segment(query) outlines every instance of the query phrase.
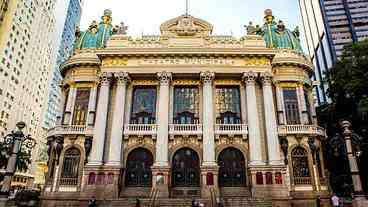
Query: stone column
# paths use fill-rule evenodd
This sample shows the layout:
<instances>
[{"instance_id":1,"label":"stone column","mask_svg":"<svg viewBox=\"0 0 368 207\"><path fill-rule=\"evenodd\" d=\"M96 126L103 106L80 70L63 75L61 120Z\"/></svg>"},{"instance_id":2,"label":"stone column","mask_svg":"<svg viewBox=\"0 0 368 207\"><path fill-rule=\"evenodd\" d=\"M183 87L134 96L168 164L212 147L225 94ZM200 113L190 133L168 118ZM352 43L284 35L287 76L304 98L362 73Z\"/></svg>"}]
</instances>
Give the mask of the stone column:
<instances>
[{"instance_id":1,"label":"stone column","mask_svg":"<svg viewBox=\"0 0 368 207\"><path fill-rule=\"evenodd\" d=\"M168 134L169 126L169 109L170 87L170 83L172 78L172 74L164 71L165 72L159 72L157 75L160 82L159 94L158 98L159 98L158 110L157 123L158 127L157 127L156 150L156 159L154 164L152 167L152 173L153 177L152 182L153 182L152 186L158 189L158 197L169 197L169 192L168 188L169 184L169 178L170 170L168 160L168 140L169 132Z\"/></svg>"},{"instance_id":2,"label":"stone column","mask_svg":"<svg viewBox=\"0 0 368 207\"><path fill-rule=\"evenodd\" d=\"M243 74L243 78L246 83L246 91L248 122L249 139L250 159L250 165L263 165L265 164L262 158L262 152L261 139L259 123L259 119L258 115L259 115L257 106L256 97L255 81L257 77L257 74L251 71Z\"/></svg>"},{"instance_id":3,"label":"stone column","mask_svg":"<svg viewBox=\"0 0 368 207\"><path fill-rule=\"evenodd\" d=\"M77 88L73 87L70 87L68 95L68 97L64 114L64 118L63 123L65 125L70 125L72 120L72 111L74 107L74 101L76 96L76 92Z\"/></svg>"},{"instance_id":4,"label":"stone column","mask_svg":"<svg viewBox=\"0 0 368 207\"><path fill-rule=\"evenodd\" d=\"M155 166L168 166L168 131L169 117L169 113L170 87L169 87L172 76L172 74L167 72L160 72L157 74L160 81L158 110L157 125L158 125L157 129L156 152L156 159Z\"/></svg>"},{"instance_id":5,"label":"stone column","mask_svg":"<svg viewBox=\"0 0 368 207\"><path fill-rule=\"evenodd\" d=\"M283 91L282 87L280 87L277 83L276 85L276 90L277 104L277 108L278 120L280 125L285 125L286 123L285 113L284 102Z\"/></svg>"},{"instance_id":6,"label":"stone column","mask_svg":"<svg viewBox=\"0 0 368 207\"><path fill-rule=\"evenodd\" d=\"M279 145L278 134L277 123L275 109L273 94L272 85L272 75L269 73L264 73L261 75L261 79L263 83L264 110L265 114L265 121L267 141L268 154L269 164L274 165L281 165L280 149Z\"/></svg>"},{"instance_id":7,"label":"stone column","mask_svg":"<svg viewBox=\"0 0 368 207\"><path fill-rule=\"evenodd\" d=\"M364 192L362 186L359 170L355 154L353 151L352 140L353 133L351 129L351 123L348 121L343 121L340 123L341 127L342 133L344 137L346 146L347 158L348 156L350 170L354 193L353 191L354 198L353 202L353 206L362 207L367 205L363 205L368 203L368 202L364 197Z\"/></svg>"},{"instance_id":8,"label":"stone column","mask_svg":"<svg viewBox=\"0 0 368 207\"><path fill-rule=\"evenodd\" d=\"M297 89L297 93L299 98L299 103L301 118L301 123L304 124L309 124L308 115L306 104L304 92L304 89L303 84L300 84Z\"/></svg>"},{"instance_id":9,"label":"stone column","mask_svg":"<svg viewBox=\"0 0 368 207\"><path fill-rule=\"evenodd\" d=\"M213 91L213 81L215 77L215 73L207 71L209 72L203 72L200 74L203 84L203 108L202 106L203 114L203 161L202 165L207 166L216 166L215 150L214 119L214 105L213 100L214 102Z\"/></svg>"},{"instance_id":10,"label":"stone column","mask_svg":"<svg viewBox=\"0 0 368 207\"><path fill-rule=\"evenodd\" d=\"M113 120L111 129L110 144L108 160L107 165L116 166L121 166L122 145L123 135L124 112L125 110L126 86L129 81L129 77L128 73L124 72L120 72L115 75L116 79L117 85L115 100L115 105L114 109Z\"/></svg>"},{"instance_id":11,"label":"stone column","mask_svg":"<svg viewBox=\"0 0 368 207\"><path fill-rule=\"evenodd\" d=\"M63 87L63 86L60 85L61 91L61 99L60 104L58 110L59 113L57 117L55 118L57 118L56 125L61 125L64 123L62 122L65 112L64 108L65 110L66 98L66 93Z\"/></svg>"},{"instance_id":12,"label":"stone column","mask_svg":"<svg viewBox=\"0 0 368 207\"><path fill-rule=\"evenodd\" d=\"M203 198L211 198L211 191L213 191L218 195L219 193L217 179L218 181L218 170L219 168L216 162L215 151L215 131L214 126L215 122L214 113L214 104L213 85L213 81L215 77L215 73L208 71L200 74L201 79L203 84L203 88L202 92L203 96L202 102L203 124L203 137L202 141L203 145L203 160L201 168L201 175L202 179L201 186L201 194ZM207 179L212 180L212 183L207 183Z\"/></svg>"},{"instance_id":13,"label":"stone column","mask_svg":"<svg viewBox=\"0 0 368 207\"><path fill-rule=\"evenodd\" d=\"M88 111L87 126L92 126L94 125L95 115L96 109L97 87L92 87L90 90L90 95L89 100Z\"/></svg>"},{"instance_id":14,"label":"stone column","mask_svg":"<svg viewBox=\"0 0 368 207\"><path fill-rule=\"evenodd\" d=\"M101 83L99 96L98 99L97 111L93 137L92 150L90 156L90 161L87 165L102 165L105 139L107 121L107 117L109 100L109 94L110 86L111 74L105 72L100 75L100 83Z\"/></svg>"}]
</instances>

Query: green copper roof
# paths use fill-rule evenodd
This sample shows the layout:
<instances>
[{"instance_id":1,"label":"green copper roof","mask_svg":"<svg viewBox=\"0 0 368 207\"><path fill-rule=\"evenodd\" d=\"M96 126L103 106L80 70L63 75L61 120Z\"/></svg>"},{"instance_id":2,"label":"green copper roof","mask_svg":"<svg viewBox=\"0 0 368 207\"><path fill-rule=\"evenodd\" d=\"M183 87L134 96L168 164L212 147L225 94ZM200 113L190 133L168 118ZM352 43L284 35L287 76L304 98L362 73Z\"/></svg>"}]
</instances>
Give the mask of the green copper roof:
<instances>
[{"instance_id":1,"label":"green copper roof","mask_svg":"<svg viewBox=\"0 0 368 207\"><path fill-rule=\"evenodd\" d=\"M104 48L111 35L112 35L113 27L111 23L112 21L112 13L110 10L106 10L105 9L104 14L101 18L102 21L101 21L98 25L96 21L93 21L89 27L88 30L83 32L77 31L76 36L75 50L76 49L93 49Z\"/></svg>"},{"instance_id":2,"label":"green copper roof","mask_svg":"<svg viewBox=\"0 0 368 207\"><path fill-rule=\"evenodd\" d=\"M297 26L294 31L291 31L285 27L283 21L279 20L277 24L274 17L271 10L268 9L265 11L264 24L262 27L257 26L253 27L251 23L247 28L249 34L255 34L262 35L265 41L268 48L285 49L290 49L297 50L303 53L299 37L300 32Z\"/></svg>"}]
</instances>

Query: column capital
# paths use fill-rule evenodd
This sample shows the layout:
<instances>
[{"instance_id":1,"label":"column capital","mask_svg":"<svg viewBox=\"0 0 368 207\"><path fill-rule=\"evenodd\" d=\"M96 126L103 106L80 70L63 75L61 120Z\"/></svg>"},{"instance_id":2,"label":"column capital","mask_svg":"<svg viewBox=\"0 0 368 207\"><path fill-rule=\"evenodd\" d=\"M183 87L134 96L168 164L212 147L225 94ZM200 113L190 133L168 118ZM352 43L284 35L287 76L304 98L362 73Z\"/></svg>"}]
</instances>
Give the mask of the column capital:
<instances>
[{"instance_id":1,"label":"column capital","mask_svg":"<svg viewBox=\"0 0 368 207\"><path fill-rule=\"evenodd\" d=\"M116 72L118 73L114 73L114 76L117 82L117 85L126 85L130 80L129 73L125 72Z\"/></svg>"},{"instance_id":2,"label":"column capital","mask_svg":"<svg viewBox=\"0 0 368 207\"><path fill-rule=\"evenodd\" d=\"M112 77L112 73L107 72L103 72L98 75L100 84L103 85L109 85Z\"/></svg>"},{"instance_id":3,"label":"column capital","mask_svg":"<svg viewBox=\"0 0 368 207\"><path fill-rule=\"evenodd\" d=\"M265 73L261 73L260 76L261 79L263 84L266 85L271 85L273 77L271 73L267 72L263 72Z\"/></svg>"},{"instance_id":4,"label":"column capital","mask_svg":"<svg viewBox=\"0 0 368 207\"><path fill-rule=\"evenodd\" d=\"M158 72L157 75L158 80L159 78L160 84L161 85L169 85L169 84L172 79L172 73L165 71L161 72Z\"/></svg>"},{"instance_id":5,"label":"column capital","mask_svg":"<svg viewBox=\"0 0 368 207\"><path fill-rule=\"evenodd\" d=\"M243 73L243 79L247 84L254 83L255 83L256 78L257 80L258 74L256 72L251 71Z\"/></svg>"},{"instance_id":6,"label":"column capital","mask_svg":"<svg viewBox=\"0 0 368 207\"><path fill-rule=\"evenodd\" d=\"M204 84L211 84L215 77L215 73L214 72L206 71L205 72L201 72L200 75L200 77Z\"/></svg>"}]
</instances>

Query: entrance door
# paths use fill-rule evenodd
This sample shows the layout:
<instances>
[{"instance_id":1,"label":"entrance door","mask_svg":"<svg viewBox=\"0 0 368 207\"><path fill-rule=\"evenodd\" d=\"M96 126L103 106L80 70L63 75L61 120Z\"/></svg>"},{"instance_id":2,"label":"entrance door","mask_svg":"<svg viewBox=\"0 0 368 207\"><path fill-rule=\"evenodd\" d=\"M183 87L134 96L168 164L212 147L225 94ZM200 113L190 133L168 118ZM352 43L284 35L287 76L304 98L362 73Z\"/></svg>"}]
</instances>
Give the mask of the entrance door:
<instances>
[{"instance_id":1,"label":"entrance door","mask_svg":"<svg viewBox=\"0 0 368 207\"><path fill-rule=\"evenodd\" d=\"M172 181L173 187L198 187L200 183L200 173L199 158L196 152L193 150L189 148L184 148L179 150L174 154L172 162Z\"/></svg>"},{"instance_id":2,"label":"entrance door","mask_svg":"<svg viewBox=\"0 0 368 207\"><path fill-rule=\"evenodd\" d=\"M152 185L152 176L151 167L153 163L153 157L150 151L146 149L142 148L138 148L130 152L127 159L127 164L125 182L126 186L137 187L148 187Z\"/></svg>"},{"instance_id":3,"label":"entrance door","mask_svg":"<svg viewBox=\"0 0 368 207\"><path fill-rule=\"evenodd\" d=\"M235 148L226 148L220 153L218 158L219 170L219 186L222 187L241 187L246 185L245 159L241 151Z\"/></svg>"}]
</instances>

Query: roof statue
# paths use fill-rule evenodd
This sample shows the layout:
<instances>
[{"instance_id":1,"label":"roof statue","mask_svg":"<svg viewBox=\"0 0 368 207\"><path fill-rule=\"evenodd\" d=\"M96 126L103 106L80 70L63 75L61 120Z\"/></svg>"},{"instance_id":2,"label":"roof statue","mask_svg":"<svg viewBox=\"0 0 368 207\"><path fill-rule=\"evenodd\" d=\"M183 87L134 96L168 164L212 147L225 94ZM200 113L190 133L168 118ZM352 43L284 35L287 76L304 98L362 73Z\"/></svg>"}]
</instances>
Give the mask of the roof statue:
<instances>
[{"instance_id":1,"label":"roof statue","mask_svg":"<svg viewBox=\"0 0 368 207\"><path fill-rule=\"evenodd\" d=\"M104 48L111 35L112 35L113 27L111 23L112 21L112 14L111 10L106 10L105 9L104 14L101 18L102 21L101 21L98 25L96 21L92 21L92 22L87 31L81 32L80 32L78 28L76 32L76 37L77 39L75 45L75 49L93 49Z\"/></svg>"},{"instance_id":2,"label":"roof statue","mask_svg":"<svg viewBox=\"0 0 368 207\"><path fill-rule=\"evenodd\" d=\"M290 31L290 30L286 28L284 23L281 19L276 24L275 18L272 13L272 10L268 9L265 10L264 25L261 27L257 26L255 27L251 24L246 27L248 35L262 35L265 41L268 48L287 49L291 49L296 50L302 52L302 48L300 42L299 36L300 34L299 29L297 26L294 31Z\"/></svg>"},{"instance_id":3,"label":"roof statue","mask_svg":"<svg viewBox=\"0 0 368 207\"><path fill-rule=\"evenodd\" d=\"M167 21L163 23L160 27L161 32L163 36L176 37L192 36L193 37L204 37L208 36L212 33L213 27L211 24L201 19L196 18L190 15L185 14L173 19Z\"/></svg>"}]
</instances>

